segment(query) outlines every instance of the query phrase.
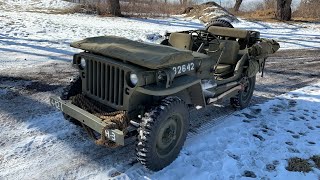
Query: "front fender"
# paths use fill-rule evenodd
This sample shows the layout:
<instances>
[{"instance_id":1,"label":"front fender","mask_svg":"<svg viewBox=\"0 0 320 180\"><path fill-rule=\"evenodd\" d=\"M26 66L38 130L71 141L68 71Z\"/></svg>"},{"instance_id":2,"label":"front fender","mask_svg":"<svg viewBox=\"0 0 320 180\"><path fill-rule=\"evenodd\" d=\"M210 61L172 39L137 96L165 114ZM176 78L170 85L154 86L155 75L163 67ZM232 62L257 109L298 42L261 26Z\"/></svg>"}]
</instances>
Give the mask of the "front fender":
<instances>
[{"instance_id":1,"label":"front fender","mask_svg":"<svg viewBox=\"0 0 320 180\"><path fill-rule=\"evenodd\" d=\"M186 75L175 78L173 82L169 88L165 88L165 85L160 86L156 84L146 86L142 87L138 87L136 90L141 93L148 95L155 96L170 96L170 95L179 97L184 100L187 104L192 104L196 106L200 106L204 107L206 104L204 98L201 84L201 80L196 77L192 76L191 76Z\"/></svg>"},{"instance_id":2,"label":"front fender","mask_svg":"<svg viewBox=\"0 0 320 180\"><path fill-rule=\"evenodd\" d=\"M175 94L192 86L197 84L201 83L201 80L197 78L192 76L185 75L183 76L182 76L175 78L170 86L170 87L167 88L166 89L165 84L158 85L160 84L154 84L148 85L141 87L137 87L136 90L137 91L144 94L148 95L157 96L166 96L170 95Z\"/></svg>"}]
</instances>

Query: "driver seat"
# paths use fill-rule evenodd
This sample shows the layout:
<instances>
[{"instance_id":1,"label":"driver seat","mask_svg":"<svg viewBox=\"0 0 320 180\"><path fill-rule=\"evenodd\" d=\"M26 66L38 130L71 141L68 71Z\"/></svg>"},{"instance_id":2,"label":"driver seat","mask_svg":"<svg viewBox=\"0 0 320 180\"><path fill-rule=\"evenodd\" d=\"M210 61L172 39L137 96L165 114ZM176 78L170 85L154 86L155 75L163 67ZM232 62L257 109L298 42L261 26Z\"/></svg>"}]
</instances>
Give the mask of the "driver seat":
<instances>
[{"instance_id":1,"label":"driver seat","mask_svg":"<svg viewBox=\"0 0 320 180\"><path fill-rule=\"evenodd\" d=\"M169 37L169 42L171 45L172 46L181 49L188 50L192 50L193 41L192 40L192 36L191 34L183 33L171 33Z\"/></svg>"},{"instance_id":2,"label":"driver seat","mask_svg":"<svg viewBox=\"0 0 320 180\"><path fill-rule=\"evenodd\" d=\"M220 60L214 73L218 76L223 76L232 73L238 61L238 55L240 47L239 43L237 41L227 40L220 40L220 44L210 44L209 49L208 55L212 57L213 59L218 61L218 60L221 54L221 58Z\"/></svg>"}]
</instances>

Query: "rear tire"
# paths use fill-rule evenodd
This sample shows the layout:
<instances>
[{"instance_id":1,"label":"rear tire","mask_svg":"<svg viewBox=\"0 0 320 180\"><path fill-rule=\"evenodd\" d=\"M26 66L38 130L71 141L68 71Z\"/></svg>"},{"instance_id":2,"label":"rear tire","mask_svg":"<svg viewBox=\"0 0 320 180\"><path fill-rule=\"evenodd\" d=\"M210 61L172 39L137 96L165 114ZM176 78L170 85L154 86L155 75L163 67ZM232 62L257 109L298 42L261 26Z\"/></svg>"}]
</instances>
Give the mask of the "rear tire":
<instances>
[{"instance_id":1,"label":"rear tire","mask_svg":"<svg viewBox=\"0 0 320 180\"><path fill-rule=\"evenodd\" d=\"M64 88L60 97L63 100L70 100L70 97L74 96L81 93L82 91L82 82L80 76L76 76L70 79L70 84ZM81 126L83 125L78 121L75 119L64 113L62 113L65 119L66 120L76 125Z\"/></svg>"},{"instance_id":2,"label":"rear tire","mask_svg":"<svg viewBox=\"0 0 320 180\"><path fill-rule=\"evenodd\" d=\"M225 20L221 19L215 19L217 20L213 20L208 23L205 28L207 30L212 26L226 27L230 28L234 28L232 24L229 22Z\"/></svg>"},{"instance_id":3,"label":"rear tire","mask_svg":"<svg viewBox=\"0 0 320 180\"><path fill-rule=\"evenodd\" d=\"M255 88L256 76L252 76L254 77L248 78L247 83L244 90L239 92L239 93L236 97L230 98L230 103L232 107L237 108L243 109L249 106L250 102L252 98L253 94Z\"/></svg>"},{"instance_id":4,"label":"rear tire","mask_svg":"<svg viewBox=\"0 0 320 180\"><path fill-rule=\"evenodd\" d=\"M180 98L176 97L167 97L161 101L160 105L159 105L150 111L146 113L142 119L138 133L138 141L136 150L137 152L137 159L147 168L151 170L156 171L160 170L172 163L176 159L179 154L182 147L185 141L189 127L189 113L188 108L184 102Z\"/></svg>"}]
</instances>

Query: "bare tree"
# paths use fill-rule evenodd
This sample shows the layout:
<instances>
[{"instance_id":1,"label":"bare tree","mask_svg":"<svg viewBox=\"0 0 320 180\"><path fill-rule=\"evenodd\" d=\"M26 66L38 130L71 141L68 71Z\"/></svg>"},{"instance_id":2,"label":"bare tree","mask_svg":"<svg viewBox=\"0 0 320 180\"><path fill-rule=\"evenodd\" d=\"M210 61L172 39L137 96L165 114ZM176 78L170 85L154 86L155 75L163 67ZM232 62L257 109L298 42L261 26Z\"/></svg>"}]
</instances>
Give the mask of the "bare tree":
<instances>
[{"instance_id":1,"label":"bare tree","mask_svg":"<svg viewBox=\"0 0 320 180\"><path fill-rule=\"evenodd\" d=\"M243 0L236 0L236 2L233 9L234 9L235 12L238 12L242 3Z\"/></svg>"},{"instance_id":2,"label":"bare tree","mask_svg":"<svg viewBox=\"0 0 320 180\"><path fill-rule=\"evenodd\" d=\"M179 0L181 5L187 5L188 1L189 0Z\"/></svg>"},{"instance_id":3,"label":"bare tree","mask_svg":"<svg viewBox=\"0 0 320 180\"><path fill-rule=\"evenodd\" d=\"M120 6L119 0L109 0L110 6L109 4L110 8L110 13L115 16L122 16Z\"/></svg>"},{"instance_id":4,"label":"bare tree","mask_svg":"<svg viewBox=\"0 0 320 180\"><path fill-rule=\"evenodd\" d=\"M287 21L291 20L292 12L291 6L292 2L292 0L277 0L277 4L276 17L278 20Z\"/></svg>"}]
</instances>

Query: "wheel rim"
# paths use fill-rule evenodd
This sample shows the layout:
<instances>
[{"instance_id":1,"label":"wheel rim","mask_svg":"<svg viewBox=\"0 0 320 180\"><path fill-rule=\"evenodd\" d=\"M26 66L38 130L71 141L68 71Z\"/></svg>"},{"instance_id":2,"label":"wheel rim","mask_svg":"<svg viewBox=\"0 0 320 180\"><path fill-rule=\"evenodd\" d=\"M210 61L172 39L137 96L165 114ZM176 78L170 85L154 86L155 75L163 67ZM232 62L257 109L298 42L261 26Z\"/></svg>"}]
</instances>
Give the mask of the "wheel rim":
<instances>
[{"instance_id":1,"label":"wheel rim","mask_svg":"<svg viewBox=\"0 0 320 180\"><path fill-rule=\"evenodd\" d=\"M165 157L169 155L173 150L179 141L182 135L182 117L179 115L172 115L167 118L162 124L160 128L157 140L156 147L157 154L161 157Z\"/></svg>"}]
</instances>

